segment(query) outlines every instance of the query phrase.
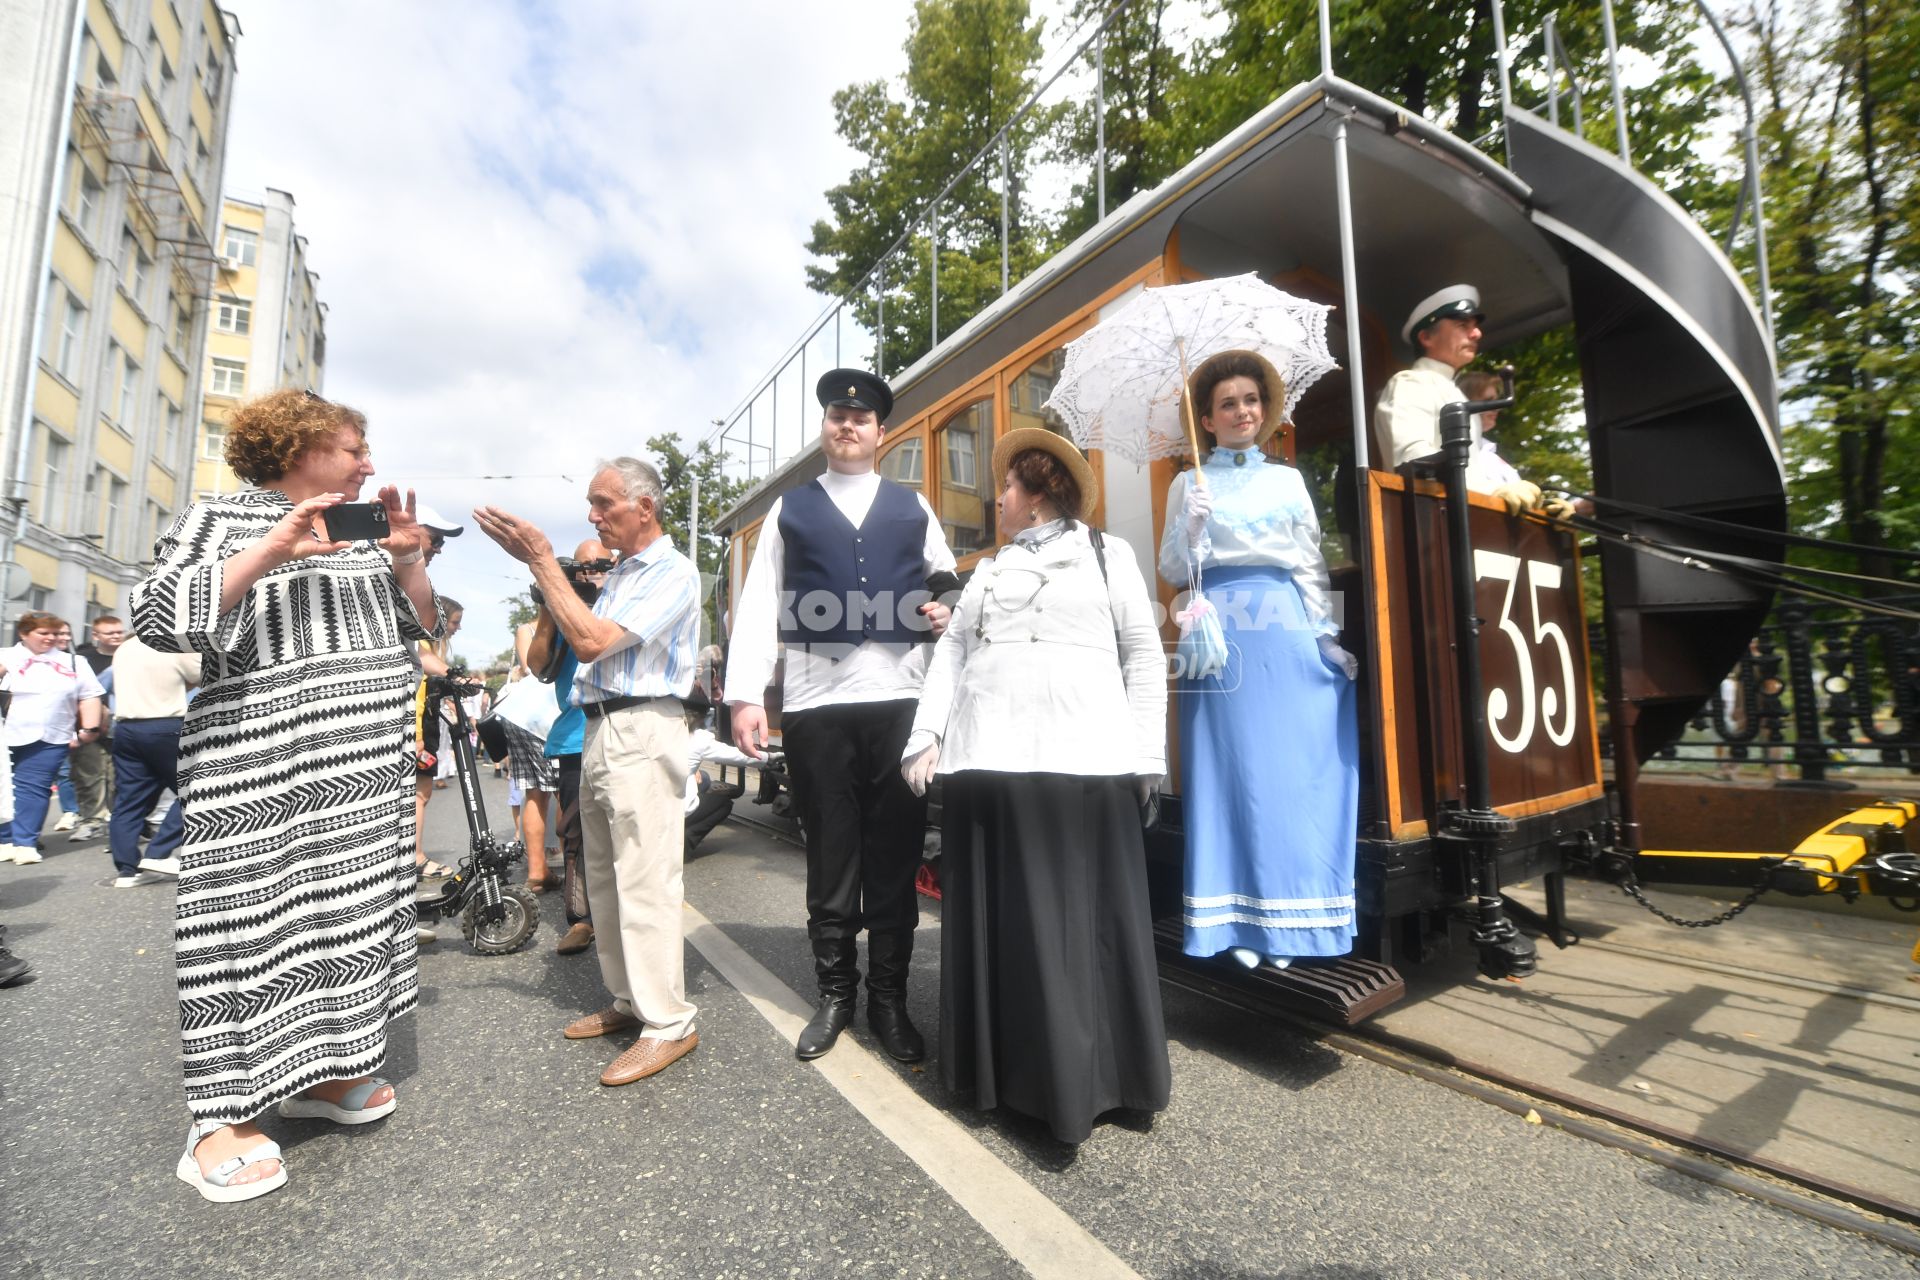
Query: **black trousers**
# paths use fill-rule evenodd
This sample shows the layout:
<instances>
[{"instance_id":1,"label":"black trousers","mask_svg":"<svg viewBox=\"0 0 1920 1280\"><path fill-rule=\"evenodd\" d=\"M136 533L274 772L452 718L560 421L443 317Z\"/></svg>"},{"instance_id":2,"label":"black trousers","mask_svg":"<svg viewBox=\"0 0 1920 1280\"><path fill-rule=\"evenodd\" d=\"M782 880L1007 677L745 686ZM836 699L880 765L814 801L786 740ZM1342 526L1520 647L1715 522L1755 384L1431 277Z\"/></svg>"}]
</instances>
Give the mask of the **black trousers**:
<instances>
[{"instance_id":1,"label":"black trousers","mask_svg":"<svg viewBox=\"0 0 1920 1280\"><path fill-rule=\"evenodd\" d=\"M736 788L716 786L701 792L695 809L687 814L685 820L683 858L691 859L699 843L730 814L738 792Z\"/></svg>"},{"instance_id":2,"label":"black trousers","mask_svg":"<svg viewBox=\"0 0 1920 1280\"><path fill-rule=\"evenodd\" d=\"M821 706L783 715L781 729L787 765L806 832L808 935L815 940L854 938L863 927L873 933L912 931L919 917L913 882L921 860L926 812L925 797L915 797L900 774L901 754L911 732L915 700Z\"/></svg>"},{"instance_id":3,"label":"black trousers","mask_svg":"<svg viewBox=\"0 0 1920 1280\"><path fill-rule=\"evenodd\" d=\"M552 825L557 830L563 865L562 894L565 917L570 926L590 919L590 905L587 893L579 802L581 778L581 757L579 752L555 757L558 767L557 813L552 817Z\"/></svg>"}]
</instances>

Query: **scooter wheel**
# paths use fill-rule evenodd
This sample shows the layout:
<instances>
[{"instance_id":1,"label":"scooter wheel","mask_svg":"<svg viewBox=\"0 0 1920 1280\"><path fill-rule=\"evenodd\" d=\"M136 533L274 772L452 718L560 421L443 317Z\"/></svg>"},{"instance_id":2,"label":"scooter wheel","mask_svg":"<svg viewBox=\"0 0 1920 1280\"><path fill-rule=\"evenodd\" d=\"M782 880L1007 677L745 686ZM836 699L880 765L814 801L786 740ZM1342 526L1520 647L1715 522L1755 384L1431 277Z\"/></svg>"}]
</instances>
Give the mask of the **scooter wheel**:
<instances>
[{"instance_id":1,"label":"scooter wheel","mask_svg":"<svg viewBox=\"0 0 1920 1280\"><path fill-rule=\"evenodd\" d=\"M494 922L481 923L478 918L478 904L471 905L461 914L462 935L477 953L487 955L503 955L519 950L530 941L537 929L539 920L536 901L532 894L519 886L506 886L501 891L502 918Z\"/></svg>"}]
</instances>

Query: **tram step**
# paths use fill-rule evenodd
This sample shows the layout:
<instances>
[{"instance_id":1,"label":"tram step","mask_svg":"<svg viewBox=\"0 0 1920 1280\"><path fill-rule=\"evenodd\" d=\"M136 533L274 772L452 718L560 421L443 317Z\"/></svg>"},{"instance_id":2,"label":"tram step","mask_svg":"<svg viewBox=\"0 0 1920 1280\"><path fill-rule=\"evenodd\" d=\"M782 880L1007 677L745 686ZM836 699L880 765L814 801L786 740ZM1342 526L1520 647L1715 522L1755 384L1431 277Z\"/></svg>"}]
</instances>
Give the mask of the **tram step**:
<instances>
[{"instance_id":1,"label":"tram step","mask_svg":"<svg viewBox=\"0 0 1920 1280\"><path fill-rule=\"evenodd\" d=\"M1179 915L1170 915L1155 922L1154 934L1163 980L1264 1013L1284 1013L1351 1027L1404 998L1405 982L1391 965L1353 957L1297 960L1290 968L1276 971L1265 966L1250 971L1229 960L1190 957L1182 951L1183 929Z\"/></svg>"}]
</instances>

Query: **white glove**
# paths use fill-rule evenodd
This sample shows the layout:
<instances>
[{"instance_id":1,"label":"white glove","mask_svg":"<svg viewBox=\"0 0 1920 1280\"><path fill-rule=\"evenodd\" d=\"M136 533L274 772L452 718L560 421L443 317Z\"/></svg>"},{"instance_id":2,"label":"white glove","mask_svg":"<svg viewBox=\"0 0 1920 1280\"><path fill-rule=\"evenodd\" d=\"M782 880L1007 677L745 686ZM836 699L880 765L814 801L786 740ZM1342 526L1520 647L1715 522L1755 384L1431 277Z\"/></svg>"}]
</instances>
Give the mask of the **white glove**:
<instances>
[{"instance_id":1,"label":"white glove","mask_svg":"<svg viewBox=\"0 0 1920 1280\"><path fill-rule=\"evenodd\" d=\"M915 796L923 796L935 774L940 755L939 744L936 740L904 760L901 769L902 776Z\"/></svg>"},{"instance_id":2,"label":"white glove","mask_svg":"<svg viewBox=\"0 0 1920 1280\"><path fill-rule=\"evenodd\" d=\"M1323 660L1342 671L1350 681L1357 677L1358 665L1357 659L1339 645L1335 637L1327 635L1317 637L1317 644Z\"/></svg>"},{"instance_id":3,"label":"white glove","mask_svg":"<svg viewBox=\"0 0 1920 1280\"><path fill-rule=\"evenodd\" d=\"M1143 774L1135 776L1134 781L1137 800L1141 805L1145 805L1153 793L1158 790L1165 776L1161 774Z\"/></svg>"},{"instance_id":4,"label":"white glove","mask_svg":"<svg viewBox=\"0 0 1920 1280\"><path fill-rule=\"evenodd\" d=\"M1516 480L1499 485L1490 494L1505 505L1510 516L1516 516L1521 512L1535 507L1541 500L1542 492L1538 486L1524 480Z\"/></svg>"},{"instance_id":5,"label":"white glove","mask_svg":"<svg viewBox=\"0 0 1920 1280\"><path fill-rule=\"evenodd\" d=\"M1184 528L1187 542L1191 546L1198 546L1207 533L1207 528L1213 512L1213 496L1210 489L1195 482L1187 491L1183 507Z\"/></svg>"}]
</instances>

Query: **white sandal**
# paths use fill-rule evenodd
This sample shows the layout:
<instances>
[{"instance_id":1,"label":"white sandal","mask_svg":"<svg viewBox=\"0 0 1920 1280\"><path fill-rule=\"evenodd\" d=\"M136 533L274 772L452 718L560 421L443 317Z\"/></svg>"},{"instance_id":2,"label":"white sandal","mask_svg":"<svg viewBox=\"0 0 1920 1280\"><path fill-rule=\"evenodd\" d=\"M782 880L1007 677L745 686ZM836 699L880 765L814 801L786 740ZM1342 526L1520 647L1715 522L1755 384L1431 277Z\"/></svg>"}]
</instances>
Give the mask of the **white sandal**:
<instances>
[{"instance_id":1,"label":"white sandal","mask_svg":"<svg viewBox=\"0 0 1920 1280\"><path fill-rule=\"evenodd\" d=\"M286 1099L279 1104L279 1115L292 1119L315 1118L326 1119L341 1125L360 1125L382 1118L397 1108L397 1096L391 1097L384 1103L370 1107L366 1105L370 1097L382 1087L390 1087L390 1082L381 1077L371 1077L346 1092L338 1104L304 1096Z\"/></svg>"},{"instance_id":2,"label":"white sandal","mask_svg":"<svg viewBox=\"0 0 1920 1280\"><path fill-rule=\"evenodd\" d=\"M281 1150L277 1143L263 1136L255 1145L223 1162L211 1172L203 1172L194 1154L199 1142L219 1129L230 1126L219 1122L209 1122L203 1131L199 1123L190 1126L186 1149L176 1169L177 1176L192 1186L208 1201L218 1203L240 1202L267 1194L286 1184L287 1176ZM233 1179L247 1167L269 1160L280 1161L282 1166L272 1174L249 1182L234 1183Z\"/></svg>"}]
</instances>

